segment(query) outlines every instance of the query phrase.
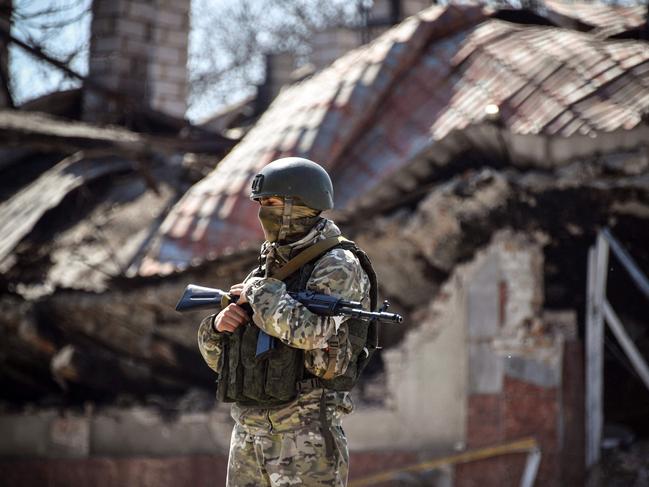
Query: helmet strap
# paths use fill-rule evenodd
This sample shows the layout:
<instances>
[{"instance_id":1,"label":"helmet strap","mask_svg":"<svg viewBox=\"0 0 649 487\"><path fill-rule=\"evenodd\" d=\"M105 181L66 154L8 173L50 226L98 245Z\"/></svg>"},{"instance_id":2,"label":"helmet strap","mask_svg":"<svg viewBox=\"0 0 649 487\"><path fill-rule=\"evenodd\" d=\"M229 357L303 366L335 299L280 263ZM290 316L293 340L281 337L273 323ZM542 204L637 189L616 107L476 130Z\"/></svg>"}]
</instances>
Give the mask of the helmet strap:
<instances>
[{"instance_id":1,"label":"helmet strap","mask_svg":"<svg viewBox=\"0 0 649 487\"><path fill-rule=\"evenodd\" d=\"M282 223L278 233L277 241L279 242L284 241L286 237L290 228L291 219L291 215L293 207L293 196L288 196L284 198L284 208L282 218Z\"/></svg>"}]
</instances>

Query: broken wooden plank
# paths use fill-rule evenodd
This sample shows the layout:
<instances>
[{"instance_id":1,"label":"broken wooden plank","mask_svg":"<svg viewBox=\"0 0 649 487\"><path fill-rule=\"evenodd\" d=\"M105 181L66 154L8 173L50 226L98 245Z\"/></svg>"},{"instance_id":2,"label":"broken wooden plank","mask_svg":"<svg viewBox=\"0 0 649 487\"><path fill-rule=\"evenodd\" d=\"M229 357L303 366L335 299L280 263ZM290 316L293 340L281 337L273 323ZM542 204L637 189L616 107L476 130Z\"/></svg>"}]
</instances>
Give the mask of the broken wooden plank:
<instances>
[{"instance_id":1,"label":"broken wooden plank","mask_svg":"<svg viewBox=\"0 0 649 487\"><path fill-rule=\"evenodd\" d=\"M604 315L607 323L625 352L631 363L645 385L649 391L649 367L631 338L628 335L622 323L609 302L606 299L603 304Z\"/></svg>"},{"instance_id":2,"label":"broken wooden plank","mask_svg":"<svg viewBox=\"0 0 649 487\"><path fill-rule=\"evenodd\" d=\"M605 299L605 295L608 265L608 256L609 250L608 243L600 233L597 239L597 244L589 253L587 302L586 359L586 466L589 467L599 461L600 453L600 445L603 427L603 358L604 328L603 303Z\"/></svg>"},{"instance_id":3,"label":"broken wooden plank","mask_svg":"<svg viewBox=\"0 0 649 487\"><path fill-rule=\"evenodd\" d=\"M119 172L132 167L132 163L127 160L111 157L99 159L85 159L82 153L77 153L64 159L53 168L47 171L31 184L22 190L12 198L0 205L0 273L4 268L3 263L18 243L32 230L35 225L48 210L57 206L67 194L89 181L111 173Z\"/></svg>"},{"instance_id":4,"label":"broken wooden plank","mask_svg":"<svg viewBox=\"0 0 649 487\"><path fill-rule=\"evenodd\" d=\"M178 137L157 136L134 132L117 126L105 127L61 118L41 113L10 110L0 110L0 144L49 151L63 151L68 153L77 150L107 150L109 154L136 158L142 155L159 154L170 155L189 152L221 154L230 149L237 141L217 134L207 134L197 139L185 139Z\"/></svg>"}]
</instances>

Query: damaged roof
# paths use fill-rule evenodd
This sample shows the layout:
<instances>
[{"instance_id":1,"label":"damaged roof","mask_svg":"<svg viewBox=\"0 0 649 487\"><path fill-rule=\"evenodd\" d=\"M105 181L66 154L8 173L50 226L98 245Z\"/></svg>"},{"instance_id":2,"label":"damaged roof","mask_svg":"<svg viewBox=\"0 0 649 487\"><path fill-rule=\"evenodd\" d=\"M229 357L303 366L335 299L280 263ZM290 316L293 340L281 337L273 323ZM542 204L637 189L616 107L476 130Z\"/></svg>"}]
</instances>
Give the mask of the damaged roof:
<instances>
[{"instance_id":1,"label":"damaged roof","mask_svg":"<svg viewBox=\"0 0 649 487\"><path fill-rule=\"evenodd\" d=\"M330 171L336 190L336 208L348 208L386 181L400 181L400 170L421 153L428 152L449 135L482 123L496 124L511 134L543 136L553 138L592 137L620 130L629 131L643 124L643 116L649 108L649 50L644 42L604 40L591 34L561 28L520 25L494 19L482 6L435 6L409 18L368 45L348 53L316 76L283 90L255 126L210 175L191 188L166 218L157 238L139 267L141 275L163 274L261 240L255 205L248 200L250 180L262 166L281 156L303 156L319 162Z\"/></svg>"},{"instance_id":2,"label":"damaged roof","mask_svg":"<svg viewBox=\"0 0 649 487\"><path fill-rule=\"evenodd\" d=\"M565 27L567 21L577 22L587 28L594 29L591 33L600 37L608 37L639 28L647 22L647 9L646 5L625 6L600 3L568 2L552 0L544 0L545 14L549 19Z\"/></svg>"},{"instance_id":3,"label":"damaged roof","mask_svg":"<svg viewBox=\"0 0 649 487\"><path fill-rule=\"evenodd\" d=\"M70 192L94 179L130 168L132 163L128 161L111 157L99 159L86 159L77 153L62 161L12 198L0 205L0 272L5 272L10 264L11 253L15 247L32 229L47 211L57 206Z\"/></svg>"}]
</instances>

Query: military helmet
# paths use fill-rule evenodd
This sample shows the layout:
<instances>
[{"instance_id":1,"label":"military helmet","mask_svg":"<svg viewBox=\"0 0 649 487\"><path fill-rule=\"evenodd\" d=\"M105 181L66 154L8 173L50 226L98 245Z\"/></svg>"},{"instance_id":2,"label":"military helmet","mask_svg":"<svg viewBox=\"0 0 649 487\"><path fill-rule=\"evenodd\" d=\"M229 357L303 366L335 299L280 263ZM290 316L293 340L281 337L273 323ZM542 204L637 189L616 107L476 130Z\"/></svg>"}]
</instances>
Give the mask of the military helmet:
<instances>
[{"instance_id":1,"label":"military helmet","mask_svg":"<svg viewBox=\"0 0 649 487\"><path fill-rule=\"evenodd\" d=\"M323 167L316 163L307 159L296 157L289 157L276 160L263 167L253 180L250 198L255 200L264 197L278 196L285 197L298 197L304 205L317 210L325 210L333 208L333 187L330 177Z\"/></svg>"}]
</instances>

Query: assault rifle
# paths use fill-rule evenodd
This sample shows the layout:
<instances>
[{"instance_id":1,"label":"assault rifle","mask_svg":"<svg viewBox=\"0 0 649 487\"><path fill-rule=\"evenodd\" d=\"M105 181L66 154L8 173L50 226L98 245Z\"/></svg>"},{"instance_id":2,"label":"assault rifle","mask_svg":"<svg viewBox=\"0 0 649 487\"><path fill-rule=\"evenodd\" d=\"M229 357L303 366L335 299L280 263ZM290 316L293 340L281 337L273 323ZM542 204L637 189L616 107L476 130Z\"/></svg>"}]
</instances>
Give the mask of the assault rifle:
<instances>
[{"instance_id":1,"label":"assault rifle","mask_svg":"<svg viewBox=\"0 0 649 487\"><path fill-rule=\"evenodd\" d=\"M324 294L320 294L310 291L287 293L306 307L313 313L324 316L346 316L369 320L375 320L383 322L401 323L403 319L401 315L387 312L390 303L386 300L377 312L364 311L360 302L346 301L336 297ZM189 283L175 308L179 312L192 310L217 307L237 302L238 297L219 289L204 287ZM256 351L257 358L275 347L275 339L260 329ZM241 306L252 316L252 308L247 304Z\"/></svg>"}]
</instances>

